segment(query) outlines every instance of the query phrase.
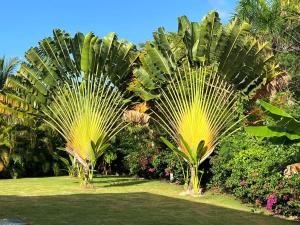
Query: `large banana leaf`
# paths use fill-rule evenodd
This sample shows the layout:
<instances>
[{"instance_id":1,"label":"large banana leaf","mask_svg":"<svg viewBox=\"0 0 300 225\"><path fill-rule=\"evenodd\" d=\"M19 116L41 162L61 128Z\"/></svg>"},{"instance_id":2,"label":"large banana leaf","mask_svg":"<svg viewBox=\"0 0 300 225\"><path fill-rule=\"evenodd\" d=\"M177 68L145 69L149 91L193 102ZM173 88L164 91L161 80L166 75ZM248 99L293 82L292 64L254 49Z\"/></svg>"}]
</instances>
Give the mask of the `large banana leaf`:
<instances>
[{"instance_id":1,"label":"large banana leaf","mask_svg":"<svg viewBox=\"0 0 300 225\"><path fill-rule=\"evenodd\" d=\"M250 126L245 128L246 131L251 135L267 138L274 137L282 137L284 136L291 140L299 140L300 142L300 121L297 120L292 116L281 109L261 100L259 102L261 106L265 109L276 122L276 124L271 126Z\"/></svg>"},{"instance_id":2,"label":"large banana leaf","mask_svg":"<svg viewBox=\"0 0 300 225\"><path fill-rule=\"evenodd\" d=\"M219 16L217 12L210 12L200 23L196 22L191 22L184 16L179 18L178 23L178 31L175 33L166 32L163 28L159 28L153 35L155 40L146 43L140 56L141 66L134 71L134 80L130 86L130 90L134 92L138 96L146 100L150 100L159 96L159 88L166 84L165 77L169 75L184 64L188 63L194 67L205 65L215 65L219 67L219 74L234 85L235 89L247 96L251 96L260 86L270 81L281 72L274 58L269 44L259 41L251 32L250 24L234 19L226 25L221 25Z\"/></svg>"},{"instance_id":3,"label":"large banana leaf","mask_svg":"<svg viewBox=\"0 0 300 225\"><path fill-rule=\"evenodd\" d=\"M118 40L115 33L111 33L103 38L99 38L90 32L85 36L81 33L76 33L74 37L62 30L57 29L53 31L53 37L46 38L40 41L38 46L30 48L25 54L26 62L23 63L15 76L11 76L7 81L3 91L0 95L1 104L0 111L10 114L17 111L24 115L39 115L53 100L53 94L60 86L65 84L65 82L70 83L74 80L83 80L92 75L99 77L107 76L107 84L111 84L116 87L121 91L127 90L127 80L129 80L138 55L138 52L133 44L122 40Z\"/></svg>"},{"instance_id":4,"label":"large banana leaf","mask_svg":"<svg viewBox=\"0 0 300 225\"><path fill-rule=\"evenodd\" d=\"M294 134L288 131L284 128L273 126L251 126L245 128L248 134L252 135L267 138L278 137L282 137L284 136L291 140L295 140L300 139L300 134Z\"/></svg>"}]
</instances>

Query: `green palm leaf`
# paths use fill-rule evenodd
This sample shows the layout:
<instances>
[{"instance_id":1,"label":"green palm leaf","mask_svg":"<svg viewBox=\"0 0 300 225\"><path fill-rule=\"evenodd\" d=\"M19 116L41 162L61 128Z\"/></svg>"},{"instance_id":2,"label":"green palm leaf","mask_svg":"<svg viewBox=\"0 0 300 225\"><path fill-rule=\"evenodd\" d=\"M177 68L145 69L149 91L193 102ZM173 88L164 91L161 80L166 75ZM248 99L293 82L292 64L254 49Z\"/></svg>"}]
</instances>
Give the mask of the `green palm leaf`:
<instances>
[{"instance_id":1,"label":"green palm leaf","mask_svg":"<svg viewBox=\"0 0 300 225\"><path fill-rule=\"evenodd\" d=\"M75 79L83 80L94 74L99 78L105 75L108 77L107 82L117 87L123 92L127 90L127 81L130 77L136 61L138 53L134 45L126 41L118 40L115 33L111 33L103 38L96 37L93 33L89 33L85 36L81 33L76 33L73 38L67 33L56 28L53 32L53 37L46 38L40 41L38 46L29 49L25 55L27 62L22 63L21 67L15 76L11 76L0 96L2 100L2 106L6 105L5 109L6 113L18 111L25 115L34 111L39 112L47 107L53 100L53 94L66 83L71 83ZM27 104L26 107L19 107L23 104L11 104L12 101L16 102L16 99L22 99ZM10 106L13 110L7 110ZM34 110L28 111L29 108Z\"/></svg>"},{"instance_id":2,"label":"green palm leaf","mask_svg":"<svg viewBox=\"0 0 300 225\"><path fill-rule=\"evenodd\" d=\"M235 103L237 97L235 94L233 87L219 77L216 71L210 68L202 67L195 69L188 67L184 68L168 76L169 83L166 89L161 89L161 97L156 100L156 109L154 112L157 117L157 121L173 140L177 144L178 148L174 146L164 138L162 138L163 142L178 155L187 160L190 166L191 176L191 182L195 192L199 193L198 167L213 151L220 137L224 137L233 127L236 123Z\"/></svg>"},{"instance_id":3,"label":"green palm leaf","mask_svg":"<svg viewBox=\"0 0 300 225\"><path fill-rule=\"evenodd\" d=\"M212 66L218 65L218 72L224 79L233 84L235 89L238 90L248 97L250 97L263 85L269 82L276 76L283 74L278 66L273 55L269 44L259 41L252 35L250 24L234 19L226 25L221 25L219 16L217 12L210 12L200 23L194 22L190 22L185 16L178 19L178 33L166 32L163 28L159 28L157 32L154 32L154 41L146 43L140 55L141 66L138 70L143 69L143 72L134 72L135 76L134 91L136 95L147 100L154 98L159 94L160 87L167 85L167 77L173 72L189 63L191 66L196 67L203 65ZM143 83L145 77L152 82ZM153 88L153 82L158 87Z\"/></svg>"},{"instance_id":4,"label":"green palm leaf","mask_svg":"<svg viewBox=\"0 0 300 225\"><path fill-rule=\"evenodd\" d=\"M114 87L106 85L106 79L100 79L90 76L85 82L81 83L73 80L71 84L65 83L64 87L60 87L54 94L52 104L45 110L43 112L46 116L45 121L62 135L66 141L66 151L73 156L82 164L86 166L105 150L108 146L107 142L126 125L124 123L121 119L122 114L125 109L122 96Z\"/></svg>"}]
</instances>

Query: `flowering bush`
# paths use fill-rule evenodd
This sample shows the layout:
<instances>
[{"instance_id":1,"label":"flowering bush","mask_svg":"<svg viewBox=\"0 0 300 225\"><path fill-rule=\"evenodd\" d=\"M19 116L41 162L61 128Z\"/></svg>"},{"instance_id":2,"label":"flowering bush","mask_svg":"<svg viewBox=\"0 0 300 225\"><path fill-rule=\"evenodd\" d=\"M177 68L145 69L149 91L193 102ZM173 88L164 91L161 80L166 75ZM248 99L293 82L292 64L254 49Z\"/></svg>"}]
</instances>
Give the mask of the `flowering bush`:
<instances>
[{"instance_id":1,"label":"flowering bush","mask_svg":"<svg viewBox=\"0 0 300 225\"><path fill-rule=\"evenodd\" d=\"M253 139L245 134L241 133L224 141L217 155L211 159L213 176L211 185L230 192L244 201L254 203L257 207L264 206L269 210L277 214L281 214L287 216L300 216L300 174L297 174L290 178L284 178L283 172L287 165L300 161L300 154L299 147L295 145L275 145L270 142Z\"/></svg>"},{"instance_id":2,"label":"flowering bush","mask_svg":"<svg viewBox=\"0 0 300 225\"><path fill-rule=\"evenodd\" d=\"M270 194L272 195L267 195L267 199L265 200L267 200L266 207L268 210L273 210L273 206L276 204L278 199L277 198L277 194L275 193Z\"/></svg>"},{"instance_id":3,"label":"flowering bush","mask_svg":"<svg viewBox=\"0 0 300 225\"><path fill-rule=\"evenodd\" d=\"M146 178L164 178L169 179L170 173L173 172L175 180L183 181L182 169L177 157L171 150L167 149L162 149L163 146L159 138L160 134L153 130L148 126L142 126L133 124L129 126L120 133L116 139L114 145L117 148L118 156L117 168L123 168L123 172L131 175L135 175Z\"/></svg>"}]
</instances>

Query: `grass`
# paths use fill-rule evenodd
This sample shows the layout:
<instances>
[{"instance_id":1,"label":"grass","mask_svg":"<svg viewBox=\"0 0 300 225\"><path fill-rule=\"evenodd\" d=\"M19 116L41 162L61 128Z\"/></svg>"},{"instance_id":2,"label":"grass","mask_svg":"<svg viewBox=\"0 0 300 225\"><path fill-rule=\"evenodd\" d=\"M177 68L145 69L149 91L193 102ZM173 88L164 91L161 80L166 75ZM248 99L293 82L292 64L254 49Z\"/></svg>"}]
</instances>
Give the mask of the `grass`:
<instances>
[{"instance_id":1,"label":"grass","mask_svg":"<svg viewBox=\"0 0 300 225\"><path fill-rule=\"evenodd\" d=\"M95 179L95 189L81 189L77 179L65 177L51 177L49 178L29 178L13 180L0 180L0 218L18 218L23 220L29 224L38 225L90 225L94 224L109 225L198 225L294 225L299 223L274 217L251 212L251 208L242 204L229 195L224 195L211 192L205 193L205 196L196 198L178 195L182 190L180 186L161 181L151 181L122 177L104 177Z\"/></svg>"}]
</instances>

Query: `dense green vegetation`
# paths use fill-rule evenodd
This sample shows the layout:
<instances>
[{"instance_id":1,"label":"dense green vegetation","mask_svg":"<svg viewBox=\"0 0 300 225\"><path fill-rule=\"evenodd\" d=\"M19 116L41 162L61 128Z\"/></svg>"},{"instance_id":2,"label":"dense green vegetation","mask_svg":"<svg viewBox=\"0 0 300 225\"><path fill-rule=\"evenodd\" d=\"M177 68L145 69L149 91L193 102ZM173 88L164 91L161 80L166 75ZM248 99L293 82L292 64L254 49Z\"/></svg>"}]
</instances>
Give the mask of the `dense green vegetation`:
<instances>
[{"instance_id":1,"label":"dense green vegetation","mask_svg":"<svg viewBox=\"0 0 300 225\"><path fill-rule=\"evenodd\" d=\"M300 30L299 17L300 5L298 0L291 0L287 1L277 0L270 0L272 1L262 0L258 1L254 0L241 0L237 6L235 16L250 23L254 32L261 38L272 43L272 50L276 58L280 61L280 65L289 72L292 76L299 76L300 68L299 66L300 54L299 42L300 38Z\"/></svg>"},{"instance_id":2,"label":"dense green vegetation","mask_svg":"<svg viewBox=\"0 0 300 225\"><path fill-rule=\"evenodd\" d=\"M285 177L283 172L287 166L300 161L299 147L294 144L275 144L269 141L256 139L243 132L239 133L223 141L217 154L211 159L213 176L211 180L211 186L217 188L225 190L233 194L244 201L253 203L259 208L266 203L269 210L274 209L277 214L292 215L299 215L300 173L290 177ZM271 197L276 198L276 202L268 204Z\"/></svg>"},{"instance_id":3,"label":"dense green vegetation","mask_svg":"<svg viewBox=\"0 0 300 225\"><path fill-rule=\"evenodd\" d=\"M69 175L69 177L13 180L0 181L0 189L5 186L7 192L0 194L0 217L17 215L34 224L50 224L60 219L72 224L71 216L87 213L80 208L87 204L96 205L88 212L90 217L79 224L90 224L103 218L93 216L100 208L105 216L103 224L114 224L122 220L127 224L137 223L150 224L160 224L152 216L159 212L166 213L158 217L161 224L181 223L197 224L197 215L209 224L291 224L286 221L235 210L250 210L247 206L239 204L228 195L215 194L211 189L229 193L258 210L294 218L300 218L300 68L300 4L298 0L259 0L239 0L234 16L227 24L221 24L219 14L213 10L199 22L191 22L186 16L178 17L178 31L170 32L161 27L153 33L153 39L143 43L139 49L132 43L118 39L114 32L100 38L91 32L85 35L79 32L73 36L63 30L55 29L52 37L45 38L25 52L25 61L0 59L0 178L13 178ZM63 213L50 218L54 202L60 205ZM109 177L97 178L101 175L121 175L145 178L139 179ZM195 217L184 215L192 207L200 210L193 210ZM132 216L138 208L143 219ZM81 202L73 206L73 211L68 209L69 202ZM48 208L33 215L36 208ZM179 191L185 189L184 196L178 196ZM139 207L129 205L129 201L135 202ZM22 185L22 190L16 191L17 185ZM169 182L157 181L153 179L163 179ZM28 208L23 201L33 206Z\"/></svg>"}]
</instances>

